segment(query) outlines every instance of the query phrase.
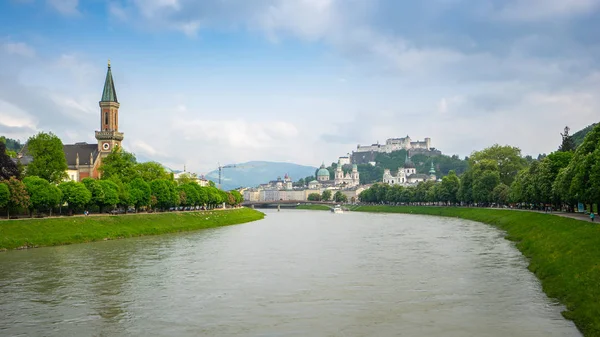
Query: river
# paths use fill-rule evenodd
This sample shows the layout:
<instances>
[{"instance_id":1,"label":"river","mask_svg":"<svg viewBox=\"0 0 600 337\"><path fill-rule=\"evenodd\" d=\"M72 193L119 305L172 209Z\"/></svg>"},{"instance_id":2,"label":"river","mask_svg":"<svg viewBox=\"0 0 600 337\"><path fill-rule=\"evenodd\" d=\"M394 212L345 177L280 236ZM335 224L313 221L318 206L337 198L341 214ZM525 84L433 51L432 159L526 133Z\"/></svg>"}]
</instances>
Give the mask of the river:
<instances>
[{"instance_id":1,"label":"river","mask_svg":"<svg viewBox=\"0 0 600 337\"><path fill-rule=\"evenodd\" d=\"M286 210L279 212L267 210L267 218L257 222L185 233L0 253L0 336L419 336L581 336L573 324L561 317L561 307L543 293L539 282L527 268L527 261L501 231L484 224L457 219L413 215L353 213L333 214L329 212Z\"/></svg>"}]
</instances>

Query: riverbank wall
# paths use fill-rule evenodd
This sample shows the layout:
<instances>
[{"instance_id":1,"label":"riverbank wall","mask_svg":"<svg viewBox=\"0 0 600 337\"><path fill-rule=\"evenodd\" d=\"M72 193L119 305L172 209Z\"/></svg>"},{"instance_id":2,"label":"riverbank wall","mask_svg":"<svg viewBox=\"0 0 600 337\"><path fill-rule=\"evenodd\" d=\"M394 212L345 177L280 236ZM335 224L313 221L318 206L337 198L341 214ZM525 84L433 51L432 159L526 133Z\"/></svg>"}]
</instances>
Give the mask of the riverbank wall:
<instances>
[{"instance_id":1,"label":"riverbank wall","mask_svg":"<svg viewBox=\"0 0 600 337\"><path fill-rule=\"evenodd\" d=\"M264 213L246 208L212 211L132 214L128 215L82 216L39 219L31 219L4 221L0 222L0 250L17 249L80 243L168 233L190 231L208 228L238 224L264 219Z\"/></svg>"},{"instance_id":2,"label":"riverbank wall","mask_svg":"<svg viewBox=\"0 0 600 337\"><path fill-rule=\"evenodd\" d=\"M416 214L460 218L488 224L507 232L507 239L516 242L516 246L529 261L529 269L540 279L544 292L551 298L555 298L566 306L563 317L573 320L584 336L600 336L600 224L547 214L506 210L480 209L474 208L399 206L357 206L352 211L383 213L393 213Z\"/></svg>"}]
</instances>

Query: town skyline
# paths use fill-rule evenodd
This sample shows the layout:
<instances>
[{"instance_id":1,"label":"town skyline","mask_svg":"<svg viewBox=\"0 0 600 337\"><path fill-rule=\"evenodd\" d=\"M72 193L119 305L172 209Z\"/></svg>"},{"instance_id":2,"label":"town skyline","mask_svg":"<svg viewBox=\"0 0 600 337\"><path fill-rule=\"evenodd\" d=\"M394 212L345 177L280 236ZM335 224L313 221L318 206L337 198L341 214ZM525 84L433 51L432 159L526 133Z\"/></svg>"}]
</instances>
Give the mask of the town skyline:
<instances>
[{"instance_id":1,"label":"town skyline","mask_svg":"<svg viewBox=\"0 0 600 337\"><path fill-rule=\"evenodd\" d=\"M597 38L583 33L598 17L598 1L579 2L568 8L550 0L533 6L521 1L493 2L488 9L469 1L449 2L432 1L421 5L397 5L390 1L358 2L350 9L339 1L262 1L235 6L209 1L197 6L188 1L155 2L117 1L106 4L71 1L10 1L0 5L1 19L8 24L0 29L0 62L0 133L23 141L40 131L52 131L66 143L93 141L93 130L98 130L98 103L107 61L110 57L121 104L121 128L127 135L123 147L140 157L158 161L171 168L207 173L220 164L265 160L317 166L354 150L357 144L366 145L407 134L415 139L432 138L432 146L446 154L463 156L497 143L520 146L524 154L551 153L560 143L560 131L568 124L574 132L596 121L600 100L594 93L600 89ZM392 11L408 23L391 22L384 12ZM447 22L458 11L462 12L456 19L473 29ZM408 19L409 14L422 18L423 24ZM568 26L557 36L552 29Z\"/></svg>"}]
</instances>

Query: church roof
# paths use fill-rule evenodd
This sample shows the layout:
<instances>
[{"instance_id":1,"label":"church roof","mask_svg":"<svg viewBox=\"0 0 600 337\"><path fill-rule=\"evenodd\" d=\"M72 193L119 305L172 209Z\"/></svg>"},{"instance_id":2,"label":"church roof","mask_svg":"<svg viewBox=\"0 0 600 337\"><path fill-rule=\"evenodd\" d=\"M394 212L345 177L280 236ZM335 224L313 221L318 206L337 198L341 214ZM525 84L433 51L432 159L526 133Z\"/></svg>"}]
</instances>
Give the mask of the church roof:
<instances>
[{"instance_id":1,"label":"church roof","mask_svg":"<svg viewBox=\"0 0 600 337\"><path fill-rule=\"evenodd\" d=\"M328 177L330 176L329 172L326 168L322 168L318 170L317 174L318 178L320 176L324 176Z\"/></svg>"},{"instance_id":2,"label":"church roof","mask_svg":"<svg viewBox=\"0 0 600 337\"><path fill-rule=\"evenodd\" d=\"M69 144L63 145L63 150L69 167L75 167L77 160L76 160L78 153L79 157L79 165L90 165L90 155L92 155L94 162L98 155L98 144L78 143L75 144Z\"/></svg>"},{"instance_id":3,"label":"church roof","mask_svg":"<svg viewBox=\"0 0 600 337\"><path fill-rule=\"evenodd\" d=\"M103 91L101 102L114 102L118 103L117 96L115 88L111 70L110 62L109 60L108 67L108 68Z\"/></svg>"}]
</instances>

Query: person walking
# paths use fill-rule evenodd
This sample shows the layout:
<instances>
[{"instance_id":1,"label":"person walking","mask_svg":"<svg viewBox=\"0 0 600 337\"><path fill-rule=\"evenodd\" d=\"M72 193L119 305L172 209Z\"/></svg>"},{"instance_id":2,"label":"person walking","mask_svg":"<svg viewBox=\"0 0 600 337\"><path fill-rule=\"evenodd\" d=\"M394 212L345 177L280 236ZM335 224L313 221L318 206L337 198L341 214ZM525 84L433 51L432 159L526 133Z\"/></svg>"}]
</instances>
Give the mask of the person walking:
<instances>
[{"instance_id":1,"label":"person walking","mask_svg":"<svg viewBox=\"0 0 600 337\"><path fill-rule=\"evenodd\" d=\"M590 218L592 222L594 222L595 216L596 215L592 212L590 212Z\"/></svg>"}]
</instances>

